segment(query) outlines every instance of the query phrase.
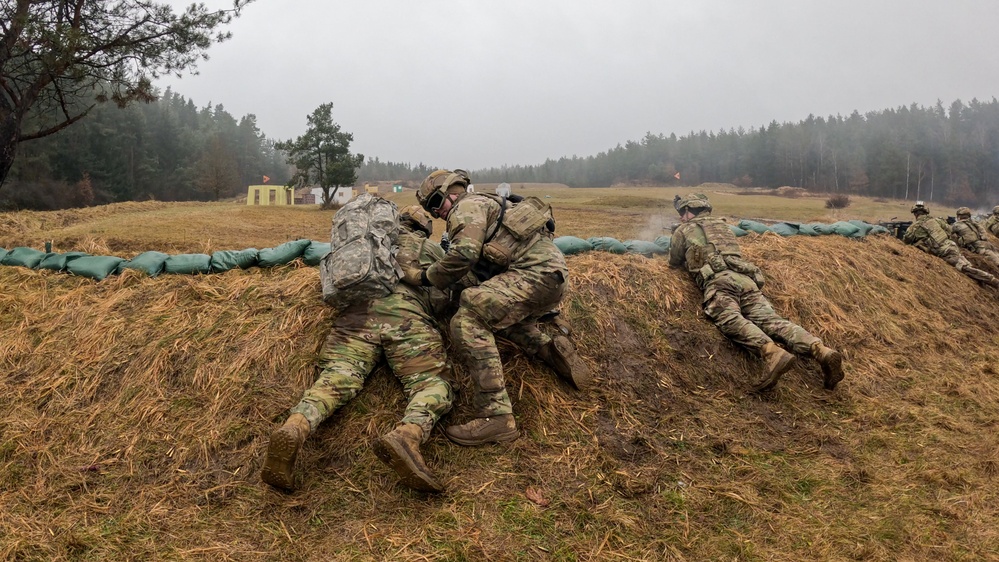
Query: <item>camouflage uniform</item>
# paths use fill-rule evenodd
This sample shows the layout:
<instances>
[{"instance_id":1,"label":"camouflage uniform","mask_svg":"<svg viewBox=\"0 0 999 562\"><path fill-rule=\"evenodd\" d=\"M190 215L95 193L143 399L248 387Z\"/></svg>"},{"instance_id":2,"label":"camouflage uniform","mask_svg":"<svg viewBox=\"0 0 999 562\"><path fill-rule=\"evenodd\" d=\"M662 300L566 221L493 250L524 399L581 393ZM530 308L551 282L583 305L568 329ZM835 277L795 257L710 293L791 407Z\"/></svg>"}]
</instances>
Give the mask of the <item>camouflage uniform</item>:
<instances>
[{"instance_id":1,"label":"camouflage uniform","mask_svg":"<svg viewBox=\"0 0 999 562\"><path fill-rule=\"evenodd\" d=\"M727 338L758 353L767 344L777 339L783 342L799 355L810 355L815 344L822 341L797 325L779 316L759 289L758 281L762 283L762 274L756 266L741 258L736 238L725 222L718 218L708 216L694 218L678 226L672 235L669 262L673 267L686 266L703 292L703 310Z\"/></svg>"},{"instance_id":2,"label":"camouflage uniform","mask_svg":"<svg viewBox=\"0 0 999 562\"><path fill-rule=\"evenodd\" d=\"M477 418L513 413L512 404L506 390L501 360L495 341L494 333L509 339L533 356L551 342L551 338L539 330L536 320L560 304L566 286L567 266L563 255L547 236L543 236L505 269L496 266L481 256L487 236L497 229L500 213L500 204L486 195L470 193L459 196L447 216L447 232L451 245L445 256L426 271L426 279L436 287L443 289L459 282L471 272L480 283L462 290L458 309L450 323L451 337L464 363L468 366L475 388L473 404Z\"/></svg>"},{"instance_id":3,"label":"camouflage uniform","mask_svg":"<svg viewBox=\"0 0 999 562\"><path fill-rule=\"evenodd\" d=\"M447 299L439 290L431 288L415 288L399 282L393 294L349 307L337 317L321 353L319 364L322 373L290 413L303 414L314 432L321 422L356 395L361 389L365 380L384 354L389 366L402 383L410 400L401 423L416 424L422 428L424 441L428 438L432 427L451 407L453 399L452 389L446 379L446 354L434 315L441 312ZM441 248L422 234L402 229L399 238L399 251L396 258L400 263L409 262L425 267L443 255Z\"/></svg>"},{"instance_id":4,"label":"camouflage uniform","mask_svg":"<svg viewBox=\"0 0 999 562\"><path fill-rule=\"evenodd\" d=\"M987 272L974 268L968 260L962 255L957 245L949 238L950 228L944 219L939 218L923 213L916 217L912 225L908 227L903 237L905 243L913 245L923 251L941 258L967 276L978 282L995 286L999 286L999 281Z\"/></svg>"},{"instance_id":5,"label":"camouflage uniform","mask_svg":"<svg viewBox=\"0 0 999 562\"><path fill-rule=\"evenodd\" d=\"M994 207L992 214L986 219L984 224L985 228L995 236L999 238L999 205L995 209Z\"/></svg>"},{"instance_id":6,"label":"camouflage uniform","mask_svg":"<svg viewBox=\"0 0 999 562\"><path fill-rule=\"evenodd\" d=\"M999 269L999 253L993 245L987 241L985 233L985 226L968 218L957 220L951 227L951 237L960 247L981 255L994 267Z\"/></svg>"}]
</instances>

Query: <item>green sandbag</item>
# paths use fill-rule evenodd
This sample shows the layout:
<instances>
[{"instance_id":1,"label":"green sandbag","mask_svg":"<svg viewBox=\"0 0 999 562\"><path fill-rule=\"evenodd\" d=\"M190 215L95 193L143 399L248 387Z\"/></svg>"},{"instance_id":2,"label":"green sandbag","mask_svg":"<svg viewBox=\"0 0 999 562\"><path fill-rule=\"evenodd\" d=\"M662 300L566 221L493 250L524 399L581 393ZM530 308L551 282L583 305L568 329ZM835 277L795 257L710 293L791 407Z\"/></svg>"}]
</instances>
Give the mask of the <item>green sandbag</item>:
<instances>
[{"instance_id":1,"label":"green sandbag","mask_svg":"<svg viewBox=\"0 0 999 562\"><path fill-rule=\"evenodd\" d=\"M45 252L29 247L15 247L8 252L0 262L2 265L13 266L20 266L35 269L42 260L46 256Z\"/></svg>"},{"instance_id":2,"label":"green sandbag","mask_svg":"<svg viewBox=\"0 0 999 562\"><path fill-rule=\"evenodd\" d=\"M666 253L669 251L654 242L639 240L630 240L622 242L626 248L627 253L640 254L647 257L651 257L655 255L661 255Z\"/></svg>"},{"instance_id":3,"label":"green sandbag","mask_svg":"<svg viewBox=\"0 0 999 562\"><path fill-rule=\"evenodd\" d=\"M871 229L868 233L869 235L882 234L892 234L891 230L883 226L879 225L873 225Z\"/></svg>"},{"instance_id":4,"label":"green sandbag","mask_svg":"<svg viewBox=\"0 0 999 562\"><path fill-rule=\"evenodd\" d=\"M750 231L754 232L758 234L763 234L770 231L770 228L766 225L759 222L746 219L741 219L738 224L738 227L744 230Z\"/></svg>"},{"instance_id":5,"label":"green sandbag","mask_svg":"<svg viewBox=\"0 0 999 562\"><path fill-rule=\"evenodd\" d=\"M839 221L830 225L832 232L843 236L854 237L862 230L855 225L845 221Z\"/></svg>"},{"instance_id":6,"label":"green sandbag","mask_svg":"<svg viewBox=\"0 0 999 562\"><path fill-rule=\"evenodd\" d=\"M826 234L828 234L828 226L821 223L803 223L798 225L798 235L816 236Z\"/></svg>"},{"instance_id":7,"label":"green sandbag","mask_svg":"<svg viewBox=\"0 0 999 562\"><path fill-rule=\"evenodd\" d=\"M564 255L572 255L587 252L593 250L593 246L589 241L573 236L561 236L554 239L553 243L557 246Z\"/></svg>"},{"instance_id":8,"label":"green sandbag","mask_svg":"<svg viewBox=\"0 0 999 562\"><path fill-rule=\"evenodd\" d=\"M858 227L861 231L856 235L853 237L861 237L866 236L875 225L868 223L864 221L855 219L847 221L851 224Z\"/></svg>"},{"instance_id":9,"label":"green sandbag","mask_svg":"<svg viewBox=\"0 0 999 562\"><path fill-rule=\"evenodd\" d=\"M164 261L163 272L173 274L208 274L211 270L210 264L211 256L204 254L180 254L170 256Z\"/></svg>"},{"instance_id":10,"label":"green sandbag","mask_svg":"<svg viewBox=\"0 0 999 562\"><path fill-rule=\"evenodd\" d=\"M741 228L735 225L729 225L729 227L733 233L736 237L740 237L748 235L749 231Z\"/></svg>"},{"instance_id":11,"label":"green sandbag","mask_svg":"<svg viewBox=\"0 0 999 562\"><path fill-rule=\"evenodd\" d=\"M654 242L656 244L663 248L668 252L671 247L671 235L664 235L656 238Z\"/></svg>"},{"instance_id":12,"label":"green sandbag","mask_svg":"<svg viewBox=\"0 0 999 562\"><path fill-rule=\"evenodd\" d=\"M159 275L163 270L165 261L169 258L168 254L156 251L148 251L140 254L131 259L120 264L118 270L119 275L124 269L132 269L144 272L151 277Z\"/></svg>"},{"instance_id":13,"label":"green sandbag","mask_svg":"<svg viewBox=\"0 0 999 562\"><path fill-rule=\"evenodd\" d=\"M69 252L64 254L56 253L48 253L39 264L36 268L56 271L62 271L66 269L68 262L80 257L89 256L84 252Z\"/></svg>"},{"instance_id":14,"label":"green sandbag","mask_svg":"<svg viewBox=\"0 0 999 562\"><path fill-rule=\"evenodd\" d=\"M255 266L257 263L259 251L255 248L248 248L243 250L228 250L216 251L211 255L210 264L212 272L221 273L237 268L244 269Z\"/></svg>"},{"instance_id":15,"label":"green sandbag","mask_svg":"<svg viewBox=\"0 0 999 562\"><path fill-rule=\"evenodd\" d=\"M592 246L594 250L599 250L617 254L623 254L627 252L627 249L623 243L612 237L592 237L587 240Z\"/></svg>"},{"instance_id":16,"label":"green sandbag","mask_svg":"<svg viewBox=\"0 0 999 562\"><path fill-rule=\"evenodd\" d=\"M2 248L0 248L0 262L1 264L4 258L8 253L8 252L6 249Z\"/></svg>"},{"instance_id":17,"label":"green sandbag","mask_svg":"<svg viewBox=\"0 0 999 562\"><path fill-rule=\"evenodd\" d=\"M770 226L770 230L780 235L785 237L797 235L799 230L797 225L789 223L777 223Z\"/></svg>"},{"instance_id":18,"label":"green sandbag","mask_svg":"<svg viewBox=\"0 0 999 562\"><path fill-rule=\"evenodd\" d=\"M86 277L99 281L116 271L119 264L124 261L122 258L110 256L83 256L72 260L67 263L66 272L74 275Z\"/></svg>"},{"instance_id":19,"label":"green sandbag","mask_svg":"<svg viewBox=\"0 0 999 562\"><path fill-rule=\"evenodd\" d=\"M258 260L259 267L272 267L286 264L302 256L307 248L311 245L312 241L308 239L301 239L284 243L274 248L263 249L259 251Z\"/></svg>"},{"instance_id":20,"label":"green sandbag","mask_svg":"<svg viewBox=\"0 0 999 562\"><path fill-rule=\"evenodd\" d=\"M318 266L323 257L331 251L331 244L315 241L311 241L311 243L305 250L302 256L303 261L306 265L313 266Z\"/></svg>"}]
</instances>

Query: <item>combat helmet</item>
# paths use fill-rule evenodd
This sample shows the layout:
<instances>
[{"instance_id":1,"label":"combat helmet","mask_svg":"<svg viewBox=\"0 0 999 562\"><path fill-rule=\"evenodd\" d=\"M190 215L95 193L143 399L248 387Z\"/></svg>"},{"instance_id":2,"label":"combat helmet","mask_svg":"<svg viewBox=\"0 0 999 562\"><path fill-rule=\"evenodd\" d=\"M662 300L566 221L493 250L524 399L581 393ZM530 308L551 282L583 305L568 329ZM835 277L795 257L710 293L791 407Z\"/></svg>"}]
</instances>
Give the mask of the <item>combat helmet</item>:
<instances>
[{"instance_id":1,"label":"combat helmet","mask_svg":"<svg viewBox=\"0 0 999 562\"><path fill-rule=\"evenodd\" d=\"M410 205L400 210L399 217L399 223L414 230L418 230L424 232L427 236L431 235L433 230L432 219L426 211L418 205Z\"/></svg>"},{"instance_id":2,"label":"combat helmet","mask_svg":"<svg viewBox=\"0 0 999 562\"><path fill-rule=\"evenodd\" d=\"M999 205L998 205L992 208L992 214L995 215L999 216Z\"/></svg>"},{"instance_id":3,"label":"combat helmet","mask_svg":"<svg viewBox=\"0 0 999 562\"><path fill-rule=\"evenodd\" d=\"M910 213L915 214L929 214L929 210L926 206L923 201L917 201L911 208Z\"/></svg>"},{"instance_id":4,"label":"combat helmet","mask_svg":"<svg viewBox=\"0 0 999 562\"><path fill-rule=\"evenodd\" d=\"M676 195L674 198L674 207L678 214L683 215L686 208L692 211L700 209L709 212L712 210L712 206L705 195L700 193L692 193L684 196Z\"/></svg>"},{"instance_id":5,"label":"combat helmet","mask_svg":"<svg viewBox=\"0 0 999 562\"><path fill-rule=\"evenodd\" d=\"M956 210L956 216L959 217L970 217L972 213L971 209L968 207L961 207Z\"/></svg>"},{"instance_id":6,"label":"combat helmet","mask_svg":"<svg viewBox=\"0 0 999 562\"><path fill-rule=\"evenodd\" d=\"M417 192L417 200L426 211L432 214L443 204L448 188L453 185L460 184L467 187L471 182L469 175L466 171L459 169L453 171L440 169L431 173L421 184Z\"/></svg>"}]
</instances>

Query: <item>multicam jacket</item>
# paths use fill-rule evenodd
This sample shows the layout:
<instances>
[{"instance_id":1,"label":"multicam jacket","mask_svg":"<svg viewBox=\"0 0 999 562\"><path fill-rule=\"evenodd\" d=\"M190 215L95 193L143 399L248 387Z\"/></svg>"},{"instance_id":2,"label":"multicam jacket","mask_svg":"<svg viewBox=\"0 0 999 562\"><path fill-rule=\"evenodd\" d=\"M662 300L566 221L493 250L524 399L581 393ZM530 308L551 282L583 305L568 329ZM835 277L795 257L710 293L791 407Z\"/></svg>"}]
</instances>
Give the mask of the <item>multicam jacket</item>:
<instances>
[{"instance_id":1,"label":"multicam jacket","mask_svg":"<svg viewBox=\"0 0 999 562\"><path fill-rule=\"evenodd\" d=\"M400 231L398 242L398 251L395 256L395 260L404 268L426 268L441 259L445 254L438 243L428 239L423 231L414 231L404 227ZM414 299L431 315L442 316L447 306L449 298L447 294L435 287L416 287L403 283L399 283L394 292Z\"/></svg>"},{"instance_id":2,"label":"multicam jacket","mask_svg":"<svg viewBox=\"0 0 999 562\"><path fill-rule=\"evenodd\" d=\"M683 266L692 274L697 285L703 290L714 275L726 270L730 270L748 277L761 287L763 283L763 275L759 268L747 260L743 259L735 236L729 227L722 219L709 216L699 216L679 225L672 233L669 264L676 267Z\"/></svg>"},{"instance_id":3,"label":"multicam jacket","mask_svg":"<svg viewBox=\"0 0 999 562\"><path fill-rule=\"evenodd\" d=\"M941 251L948 245L953 243L949 237L951 229L944 219L922 214L908 228L903 237L904 243L911 244L924 251L936 254Z\"/></svg>"},{"instance_id":4,"label":"multicam jacket","mask_svg":"<svg viewBox=\"0 0 999 562\"><path fill-rule=\"evenodd\" d=\"M985 229L983 225L970 219L963 219L955 222L951 227L951 237L959 246L973 251L977 251L978 247L987 244L991 246L987 241L985 234Z\"/></svg>"},{"instance_id":5,"label":"multicam jacket","mask_svg":"<svg viewBox=\"0 0 999 562\"><path fill-rule=\"evenodd\" d=\"M488 239L498 228L501 208L497 201L483 194L467 193L459 196L447 216L447 232L450 242L449 248L443 258L427 270L427 278L435 287L446 288L459 281L470 272L481 282L509 269L533 269L541 271L560 271L564 274L567 270L563 255L547 236L542 237L506 267L499 267L483 256L483 248Z\"/></svg>"},{"instance_id":6,"label":"multicam jacket","mask_svg":"<svg viewBox=\"0 0 999 562\"><path fill-rule=\"evenodd\" d=\"M993 234L994 236L999 237L999 215L995 214L991 214L986 220L984 224L985 228Z\"/></svg>"}]
</instances>

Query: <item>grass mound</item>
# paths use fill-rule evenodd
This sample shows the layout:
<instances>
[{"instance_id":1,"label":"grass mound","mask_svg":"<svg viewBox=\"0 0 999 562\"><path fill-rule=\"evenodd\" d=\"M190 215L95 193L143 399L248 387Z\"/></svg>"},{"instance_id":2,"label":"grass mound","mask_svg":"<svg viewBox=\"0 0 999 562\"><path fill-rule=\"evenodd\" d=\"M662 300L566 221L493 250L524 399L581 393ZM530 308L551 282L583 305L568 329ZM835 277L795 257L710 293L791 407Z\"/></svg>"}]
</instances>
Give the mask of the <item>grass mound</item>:
<instances>
[{"instance_id":1,"label":"grass mound","mask_svg":"<svg viewBox=\"0 0 999 562\"><path fill-rule=\"evenodd\" d=\"M571 290L562 308L581 353L597 377L590 393L575 392L546 369L502 344L509 387L524 436L507 446L455 447L437 429L425 449L428 463L448 487L448 494L431 498L405 489L371 451L371 440L392 428L404 409L401 388L384 367L374 372L363 392L309 438L299 459L300 492L277 493L258 480L268 435L315 377L314 363L332 315L320 301L317 269L295 265L206 276L163 276L152 280L132 271L99 283L50 272L0 266L0 558L6 560L270 560L274 559L445 560L831 560L984 560L999 552L999 464L996 293L978 287L944 263L888 237L782 237L766 235L741 240L746 256L761 265L769 278L765 290L779 311L847 354L847 377L834 393L823 391L817 364L804 358L768 395L746 394L759 362L725 340L699 311L700 295L684 272L668 268L665 260L592 252L570 258ZM467 392L445 423L468 417ZM459 367L459 388L468 380Z\"/></svg>"}]
</instances>

